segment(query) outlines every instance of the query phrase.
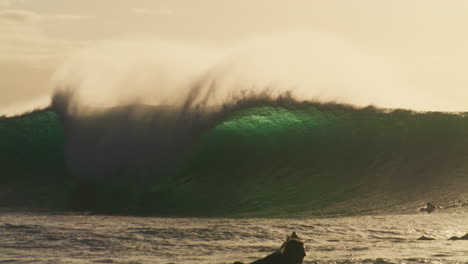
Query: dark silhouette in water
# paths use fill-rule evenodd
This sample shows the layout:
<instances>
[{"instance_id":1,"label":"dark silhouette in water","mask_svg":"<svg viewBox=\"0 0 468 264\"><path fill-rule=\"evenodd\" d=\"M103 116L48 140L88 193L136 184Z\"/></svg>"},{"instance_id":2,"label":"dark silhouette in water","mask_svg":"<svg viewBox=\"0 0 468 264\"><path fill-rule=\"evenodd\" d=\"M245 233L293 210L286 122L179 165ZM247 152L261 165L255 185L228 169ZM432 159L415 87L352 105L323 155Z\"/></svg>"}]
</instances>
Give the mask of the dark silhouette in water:
<instances>
[{"instance_id":1,"label":"dark silhouette in water","mask_svg":"<svg viewBox=\"0 0 468 264\"><path fill-rule=\"evenodd\" d=\"M464 236L460 237L454 236L449 238L449 240L468 240L468 234L467 232Z\"/></svg>"},{"instance_id":2,"label":"dark silhouette in water","mask_svg":"<svg viewBox=\"0 0 468 264\"><path fill-rule=\"evenodd\" d=\"M434 240L436 239L424 236L422 236L416 240Z\"/></svg>"},{"instance_id":3,"label":"dark silhouette in water","mask_svg":"<svg viewBox=\"0 0 468 264\"><path fill-rule=\"evenodd\" d=\"M303 240L302 242L294 231L290 236L288 236L286 240L282 245L279 251L277 251L261 259L255 261L250 264L298 264L302 263L304 258L306 255ZM233 264L244 264L241 262L236 262Z\"/></svg>"},{"instance_id":4,"label":"dark silhouette in water","mask_svg":"<svg viewBox=\"0 0 468 264\"><path fill-rule=\"evenodd\" d=\"M466 235L460 237L454 236L451 237L447 240L468 240L468 233L464 234ZM416 240L434 240L436 239L428 237L422 236Z\"/></svg>"},{"instance_id":5,"label":"dark silhouette in water","mask_svg":"<svg viewBox=\"0 0 468 264\"><path fill-rule=\"evenodd\" d=\"M426 206L420 208L419 211L422 212L432 213L433 212L440 207L436 206L430 202L427 202Z\"/></svg>"}]
</instances>

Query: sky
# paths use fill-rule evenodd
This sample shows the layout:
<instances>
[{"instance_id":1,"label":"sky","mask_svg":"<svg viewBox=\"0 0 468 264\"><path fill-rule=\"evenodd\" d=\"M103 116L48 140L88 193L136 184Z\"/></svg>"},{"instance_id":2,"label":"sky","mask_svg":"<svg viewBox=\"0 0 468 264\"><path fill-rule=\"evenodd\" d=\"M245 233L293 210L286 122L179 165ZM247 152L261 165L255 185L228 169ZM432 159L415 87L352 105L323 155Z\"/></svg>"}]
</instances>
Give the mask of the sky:
<instances>
[{"instance_id":1,"label":"sky","mask_svg":"<svg viewBox=\"0 0 468 264\"><path fill-rule=\"evenodd\" d=\"M468 111L468 75L466 71L468 67L468 1L458 0L290 0L142 0L0 0L0 115L43 104L49 99L55 88L51 83L52 76L71 56L82 49L108 40L157 38L180 43L193 43L210 47L231 47L250 39L273 34L301 31L305 32L333 34L370 57L378 59L389 71L390 79L397 80L400 100L407 102L414 100L414 109L427 110ZM391 90L386 89L382 94L391 94ZM326 50L327 54L332 54L334 50ZM408 96L403 100L406 91Z\"/></svg>"}]
</instances>

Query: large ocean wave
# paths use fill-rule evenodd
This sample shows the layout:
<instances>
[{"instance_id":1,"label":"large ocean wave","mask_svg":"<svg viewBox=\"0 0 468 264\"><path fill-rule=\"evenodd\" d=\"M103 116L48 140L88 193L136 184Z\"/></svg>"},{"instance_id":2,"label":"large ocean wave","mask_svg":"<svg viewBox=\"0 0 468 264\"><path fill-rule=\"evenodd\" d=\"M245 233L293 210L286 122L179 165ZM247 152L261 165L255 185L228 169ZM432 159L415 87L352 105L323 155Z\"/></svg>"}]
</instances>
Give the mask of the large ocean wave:
<instances>
[{"instance_id":1,"label":"large ocean wave","mask_svg":"<svg viewBox=\"0 0 468 264\"><path fill-rule=\"evenodd\" d=\"M116 213L214 216L274 216L352 214L374 212L413 211L419 204L430 200L444 202L467 198L468 118L467 113L415 112L407 110L390 110L365 106L372 104L387 108L438 109L443 106L427 100L427 94L408 89L389 64L361 51L354 45L333 35L289 33L249 41L231 50L204 49L157 41L110 41L82 50L65 61L55 74L52 83L55 92L48 108L0 120L0 162L4 184L1 188L3 206Z\"/></svg>"},{"instance_id":2,"label":"large ocean wave","mask_svg":"<svg viewBox=\"0 0 468 264\"><path fill-rule=\"evenodd\" d=\"M70 109L66 107L68 95L58 93L50 108L0 120L1 159L3 190L3 206L61 210L91 211L101 213L173 215L186 216L265 216L269 217L402 212L414 212L415 206L425 201L448 202L466 198L468 194L468 117L465 113L415 112L404 110L387 110L371 107L359 108L335 103L299 102L286 94L278 97L246 95L215 109L195 107L181 108L135 104L104 109L81 115L70 114Z\"/></svg>"}]
</instances>

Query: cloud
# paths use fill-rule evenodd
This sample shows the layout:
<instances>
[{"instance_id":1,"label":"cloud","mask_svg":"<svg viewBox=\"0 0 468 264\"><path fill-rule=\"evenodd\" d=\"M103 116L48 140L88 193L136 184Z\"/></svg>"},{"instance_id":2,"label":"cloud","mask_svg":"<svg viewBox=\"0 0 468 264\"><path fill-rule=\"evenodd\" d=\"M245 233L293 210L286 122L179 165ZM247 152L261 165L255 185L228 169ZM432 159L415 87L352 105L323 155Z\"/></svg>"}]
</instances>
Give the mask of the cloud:
<instances>
[{"instance_id":1,"label":"cloud","mask_svg":"<svg viewBox=\"0 0 468 264\"><path fill-rule=\"evenodd\" d=\"M71 14L58 14L56 15L50 15L45 17L45 20L53 20L58 21L56 20L67 21L73 21L86 20L93 19L96 17L90 16L81 15Z\"/></svg>"},{"instance_id":2,"label":"cloud","mask_svg":"<svg viewBox=\"0 0 468 264\"><path fill-rule=\"evenodd\" d=\"M45 33L43 29L43 23L53 22L76 21L92 18L87 16L64 14L41 14L25 10L0 10L0 38L0 60L5 61L30 61L38 64L43 63L41 61L62 56L70 51L79 47L83 44L78 41L70 41L53 37Z\"/></svg>"},{"instance_id":3,"label":"cloud","mask_svg":"<svg viewBox=\"0 0 468 264\"><path fill-rule=\"evenodd\" d=\"M0 79L0 115L18 113L24 110L46 105L51 89L49 82L50 77L57 67L69 54L86 45L87 41L69 40L51 35L46 29L52 24L69 25L93 17L71 14L42 14L26 10L0 9L0 71L3 75ZM3 6L12 3L0 0Z\"/></svg>"},{"instance_id":4,"label":"cloud","mask_svg":"<svg viewBox=\"0 0 468 264\"><path fill-rule=\"evenodd\" d=\"M24 3L24 0L0 0L0 8L7 8L11 7L15 3Z\"/></svg>"},{"instance_id":5,"label":"cloud","mask_svg":"<svg viewBox=\"0 0 468 264\"><path fill-rule=\"evenodd\" d=\"M7 22L17 22L21 23L39 21L44 17L34 12L23 10L2 10L4 11L0 11L0 21Z\"/></svg>"},{"instance_id":6,"label":"cloud","mask_svg":"<svg viewBox=\"0 0 468 264\"><path fill-rule=\"evenodd\" d=\"M131 8L131 11L136 14L141 15L172 15L173 13L174 12L170 9L166 7L161 7L156 9L144 8L140 8L134 7L136 8Z\"/></svg>"},{"instance_id":7,"label":"cloud","mask_svg":"<svg viewBox=\"0 0 468 264\"><path fill-rule=\"evenodd\" d=\"M72 14L39 14L31 11L25 10L4 10L0 12L0 21L4 22L17 23L51 22L60 21L76 21L83 20L92 19L95 17L89 16L80 15Z\"/></svg>"},{"instance_id":8,"label":"cloud","mask_svg":"<svg viewBox=\"0 0 468 264\"><path fill-rule=\"evenodd\" d=\"M0 0L0 8L4 8L12 6L11 5L11 4L9 0Z\"/></svg>"}]
</instances>

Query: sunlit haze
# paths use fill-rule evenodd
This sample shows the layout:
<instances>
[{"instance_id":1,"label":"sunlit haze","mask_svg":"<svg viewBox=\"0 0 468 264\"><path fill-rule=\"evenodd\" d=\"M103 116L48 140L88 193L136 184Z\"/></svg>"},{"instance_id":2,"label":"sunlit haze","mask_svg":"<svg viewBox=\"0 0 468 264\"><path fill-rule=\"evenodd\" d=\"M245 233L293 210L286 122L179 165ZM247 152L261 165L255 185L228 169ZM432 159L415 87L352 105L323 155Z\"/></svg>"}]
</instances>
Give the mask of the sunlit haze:
<instances>
[{"instance_id":1,"label":"sunlit haze","mask_svg":"<svg viewBox=\"0 0 468 264\"><path fill-rule=\"evenodd\" d=\"M363 106L371 104L388 108L408 108L417 110L468 111L468 76L465 72L468 67L468 28L468 1L403 0L385 1L365 0L343 1L334 0L298 1L256 0L252 1L204 0L196 1L130 0L0 0L0 115L10 115L48 105L53 94L57 89L76 89L84 103L113 105L133 101L152 104L175 103L188 92L189 87L198 81L207 86L217 83L218 89L213 103L222 102L223 98L243 89L262 90L268 88L276 92L291 91L299 99L343 102Z\"/></svg>"}]
</instances>

